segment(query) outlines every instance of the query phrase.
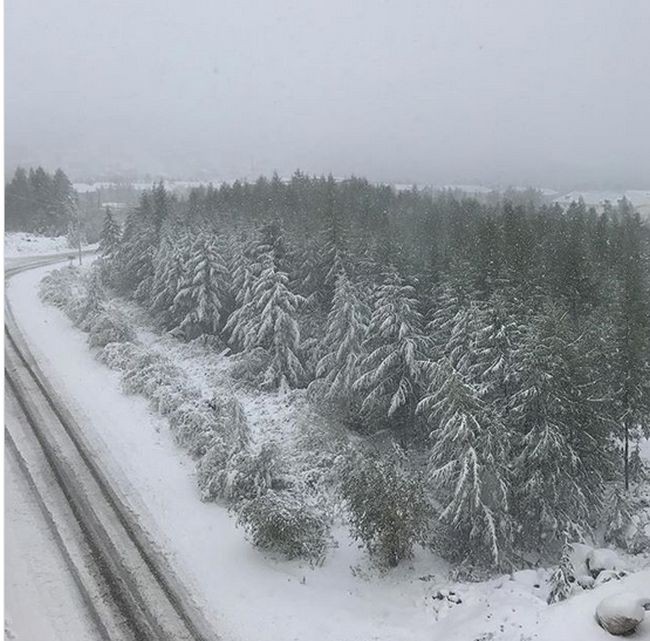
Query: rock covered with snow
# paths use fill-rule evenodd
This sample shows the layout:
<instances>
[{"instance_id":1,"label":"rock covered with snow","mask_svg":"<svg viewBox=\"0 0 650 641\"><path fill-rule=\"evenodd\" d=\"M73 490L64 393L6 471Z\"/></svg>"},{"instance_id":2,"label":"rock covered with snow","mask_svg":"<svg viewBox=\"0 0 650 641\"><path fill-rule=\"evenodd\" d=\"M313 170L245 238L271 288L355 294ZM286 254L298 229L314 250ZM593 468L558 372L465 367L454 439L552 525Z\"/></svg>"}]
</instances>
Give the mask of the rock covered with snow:
<instances>
[{"instance_id":1,"label":"rock covered with snow","mask_svg":"<svg viewBox=\"0 0 650 641\"><path fill-rule=\"evenodd\" d=\"M615 571L621 569L621 563L616 552L613 550L605 548L597 548L590 551L586 558L586 564L591 576L595 579L602 571Z\"/></svg>"},{"instance_id":2,"label":"rock covered with snow","mask_svg":"<svg viewBox=\"0 0 650 641\"><path fill-rule=\"evenodd\" d=\"M622 592L605 597L598 605L596 611L596 618L600 626L612 635L624 635L632 633L643 620L645 616L645 610L650 608L650 598L641 598L636 594L629 592Z\"/></svg>"}]
</instances>

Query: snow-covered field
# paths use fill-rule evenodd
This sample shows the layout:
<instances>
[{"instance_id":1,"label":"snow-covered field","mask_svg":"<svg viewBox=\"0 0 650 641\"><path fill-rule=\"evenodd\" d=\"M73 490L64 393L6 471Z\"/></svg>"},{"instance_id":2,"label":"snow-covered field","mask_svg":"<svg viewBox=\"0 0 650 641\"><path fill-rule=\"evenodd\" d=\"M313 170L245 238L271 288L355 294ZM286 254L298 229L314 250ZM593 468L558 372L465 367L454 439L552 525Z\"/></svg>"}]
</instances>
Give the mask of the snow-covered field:
<instances>
[{"instance_id":1,"label":"snow-covered field","mask_svg":"<svg viewBox=\"0 0 650 641\"><path fill-rule=\"evenodd\" d=\"M115 476L129 502L142 513L145 526L162 545L224 641L279 641L290 640L331 641L431 641L526 640L569 641L611 638L594 621L595 606L606 595L623 589L650 596L650 566L640 570L620 581L610 582L555 606L546 606L546 571L523 571L478 584L451 584L446 563L421 549L412 562L384 574L374 569L344 531L335 531L340 546L330 553L322 568L271 558L250 545L225 508L213 503L201 503L195 481L193 461L174 444L165 420L152 412L143 398L122 394L117 373L98 363L86 346L86 338L60 310L41 304L36 287L49 267L24 273L10 280L6 294L39 362L96 441L102 453L102 460ZM289 406L278 416L283 401L275 395L254 395L242 399L254 429L265 430L273 422L293 425L297 417ZM202 375L192 369L189 350L180 345L173 353L174 359L199 383ZM170 339L147 333L146 342L170 353ZM650 640L650 621L646 621L634 638ZM434 598L439 590L453 590L450 598Z\"/></svg>"},{"instance_id":2,"label":"snow-covered field","mask_svg":"<svg viewBox=\"0 0 650 641\"><path fill-rule=\"evenodd\" d=\"M63 252L70 250L66 236L52 237L38 236L30 233L22 232L11 232L5 234L4 241L4 254L6 258L56 253Z\"/></svg>"}]
</instances>

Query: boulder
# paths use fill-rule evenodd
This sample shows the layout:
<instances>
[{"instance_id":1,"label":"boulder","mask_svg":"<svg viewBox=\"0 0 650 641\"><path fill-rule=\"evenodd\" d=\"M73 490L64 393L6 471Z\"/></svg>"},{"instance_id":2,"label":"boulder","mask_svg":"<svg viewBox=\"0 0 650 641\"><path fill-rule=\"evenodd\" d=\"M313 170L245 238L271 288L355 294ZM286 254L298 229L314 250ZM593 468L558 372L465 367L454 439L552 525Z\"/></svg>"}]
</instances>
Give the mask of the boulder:
<instances>
[{"instance_id":1,"label":"boulder","mask_svg":"<svg viewBox=\"0 0 650 641\"><path fill-rule=\"evenodd\" d=\"M586 558L586 565L592 577L596 579L603 570L615 571L614 570L620 569L620 561L615 551L610 549L602 548L590 550Z\"/></svg>"},{"instance_id":2,"label":"boulder","mask_svg":"<svg viewBox=\"0 0 650 641\"><path fill-rule=\"evenodd\" d=\"M646 610L650 608L650 598L641 598L633 593L622 592L605 597L596 608L596 619L600 626L612 635L624 635L631 634L644 619Z\"/></svg>"}]
</instances>

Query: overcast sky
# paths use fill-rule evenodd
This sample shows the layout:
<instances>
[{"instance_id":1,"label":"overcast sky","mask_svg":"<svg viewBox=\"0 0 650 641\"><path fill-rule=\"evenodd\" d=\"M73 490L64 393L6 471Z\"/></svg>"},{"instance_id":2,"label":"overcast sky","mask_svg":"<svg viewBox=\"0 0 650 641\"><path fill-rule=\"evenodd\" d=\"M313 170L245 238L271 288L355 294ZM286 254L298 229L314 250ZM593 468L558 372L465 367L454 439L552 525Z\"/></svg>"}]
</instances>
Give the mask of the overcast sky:
<instances>
[{"instance_id":1,"label":"overcast sky","mask_svg":"<svg viewBox=\"0 0 650 641\"><path fill-rule=\"evenodd\" d=\"M156 0L6 0L6 163L60 165L78 179L109 170L186 177L202 173L219 179L274 171L287 175L299 167L308 172L365 175L377 180L436 183L531 184L564 187L650 187L650 0L431 0L425 1L299 0Z\"/></svg>"}]
</instances>

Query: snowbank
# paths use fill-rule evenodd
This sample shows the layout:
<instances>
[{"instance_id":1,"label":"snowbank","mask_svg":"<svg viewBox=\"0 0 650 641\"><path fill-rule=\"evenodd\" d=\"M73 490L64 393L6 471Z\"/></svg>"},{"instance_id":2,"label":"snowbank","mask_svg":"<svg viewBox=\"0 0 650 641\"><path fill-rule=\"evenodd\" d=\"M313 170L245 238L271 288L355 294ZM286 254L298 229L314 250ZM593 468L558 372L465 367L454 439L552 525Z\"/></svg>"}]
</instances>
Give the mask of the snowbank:
<instances>
[{"instance_id":1,"label":"snowbank","mask_svg":"<svg viewBox=\"0 0 650 641\"><path fill-rule=\"evenodd\" d=\"M12 232L5 234L4 245L5 257L8 258L34 255L59 253L69 251L74 251L68 247L67 237L63 236L57 237L49 237L39 236L24 232Z\"/></svg>"},{"instance_id":2,"label":"snowbank","mask_svg":"<svg viewBox=\"0 0 650 641\"><path fill-rule=\"evenodd\" d=\"M58 310L40 303L36 285L51 267L23 273L9 281L7 294L18 321L46 373L97 442L102 458L154 539L161 544L219 634L225 641L305 641L474 641L478 639L512 641L534 638L538 641L567 641L611 638L595 623L595 606L606 595L619 590L636 592L650 583L650 568L605 585L550 608L545 603L548 591L545 572L525 572L477 584L454 584L448 580L447 565L430 553L419 549L413 562L381 575L369 567L363 554L342 530L334 532L340 543L321 568L312 569L305 563L274 560L251 546L226 510L215 503L200 503L193 462L174 444L165 420L153 414L144 398L122 394L118 374L97 362L86 346L86 337ZM261 402L254 412L253 398L244 399L260 432L268 426L267 403ZM645 621L635 638L650 641L650 631ZM293 421L289 408L281 420Z\"/></svg>"}]
</instances>

